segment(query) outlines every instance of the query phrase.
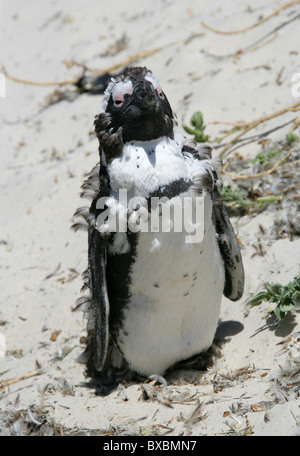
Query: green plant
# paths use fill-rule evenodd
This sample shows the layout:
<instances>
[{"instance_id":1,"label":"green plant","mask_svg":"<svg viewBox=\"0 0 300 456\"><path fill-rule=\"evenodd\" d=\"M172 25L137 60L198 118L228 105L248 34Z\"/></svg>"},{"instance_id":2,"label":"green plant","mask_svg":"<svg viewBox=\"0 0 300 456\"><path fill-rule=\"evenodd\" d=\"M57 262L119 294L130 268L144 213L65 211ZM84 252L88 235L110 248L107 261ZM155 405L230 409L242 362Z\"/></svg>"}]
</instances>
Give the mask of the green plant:
<instances>
[{"instance_id":1,"label":"green plant","mask_svg":"<svg viewBox=\"0 0 300 456\"><path fill-rule=\"evenodd\" d=\"M295 307L296 302L300 300L300 275L298 275L290 282L285 286L281 284L277 283L271 283L267 282L265 285L266 290L260 292L253 297L250 301L252 305L260 305L264 301L273 303L277 303L274 309L273 308L275 314L280 320L284 318L288 312L292 311Z\"/></svg>"},{"instance_id":2,"label":"green plant","mask_svg":"<svg viewBox=\"0 0 300 456\"><path fill-rule=\"evenodd\" d=\"M196 142L205 142L209 141L209 135L204 134L204 129L205 131L206 126L204 123L203 115L201 111L196 111L192 116L190 120L191 127L187 126L188 125L183 125L183 127L187 133L193 135Z\"/></svg>"},{"instance_id":3,"label":"green plant","mask_svg":"<svg viewBox=\"0 0 300 456\"><path fill-rule=\"evenodd\" d=\"M289 144L291 144L296 141L299 140L299 137L295 132L291 131L290 132L286 134L286 139Z\"/></svg>"},{"instance_id":4,"label":"green plant","mask_svg":"<svg viewBox=\"0 0 300 456\"><path fill-rule=\"evenodd\" d=\"M229 204L231 209L236 209L249 207L254 206L262 207L266 203L270 203L278 201L283 197L275 195L259 197L254 201L244 199L239 189L234 189L229 185L220 187L219 192L223 198L224 203Z\"/></svg>"},{"instance_id":5,"label":"green plant","mask_svg":"<svg viewBox=\"0 0 300 456\"><path fill-rule=\"evenodd\" d=\"M272 149L266 153L261 152L256 155L254 159L253 159L249 161L253 164L259 163L262 165L264 165L268 163L275 157L279 155L281 151L282 150L278 147L279 148Z\"/></svg>"},{"instance_id":6,"label":"green plant","mask_svg":"<svg viewBox=\"0 0 300 456\"><path fill-rule=\"evenodd\" d=\"M245 202L245 201L242 196L239 189L232 189L231 185L227 185L220 188L219 187L219 192L222 196L225 203L231 203L236 202L239 207L243 206Z\"/></svg>"}]
</instances>

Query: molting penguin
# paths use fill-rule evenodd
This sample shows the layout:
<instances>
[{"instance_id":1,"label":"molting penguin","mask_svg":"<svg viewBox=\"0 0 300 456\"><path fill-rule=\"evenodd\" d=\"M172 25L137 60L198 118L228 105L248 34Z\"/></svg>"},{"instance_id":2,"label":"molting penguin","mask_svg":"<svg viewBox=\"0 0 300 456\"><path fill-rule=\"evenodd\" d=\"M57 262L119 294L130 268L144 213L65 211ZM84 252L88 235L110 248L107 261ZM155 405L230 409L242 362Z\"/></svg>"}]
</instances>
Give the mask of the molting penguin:
<instances>
[{"instance_id":1,"label":"molting penguin","mask_svg":"<svg viewBox=\"0 0 300 456\"><path fill-rule=\"evenodd\" d=\"M87 363L89 375L97 374L103 385L115 385L126 370L144 376L161 375L174 364L206 351L212 344L217 326L222 294L234 301L242 298L244 283L244 272L238 243L218 191L219 182L211 155L211 148L205 145L197 146L187 142L183 135L174 133L174 115L167 98L153 74L145 67L134 67L111 79L104 95L102 110L95 118L95 131L99 140L100 161L89 174L84 182L82 196L92 198L90 208L79 208L75 214L85 220L74 225L75 229L87 227L88 233L88 268L84 275L85 288L89 289L90 295L79 298L78 305L85 304L88 320ZM197 199L203 201L200 224L186 223L185 201L191 201L195 210ZM202 236L192 236L190 228L202 225ZM180 228L176 219L182 215Z\"/></svg>"}]
</instances>

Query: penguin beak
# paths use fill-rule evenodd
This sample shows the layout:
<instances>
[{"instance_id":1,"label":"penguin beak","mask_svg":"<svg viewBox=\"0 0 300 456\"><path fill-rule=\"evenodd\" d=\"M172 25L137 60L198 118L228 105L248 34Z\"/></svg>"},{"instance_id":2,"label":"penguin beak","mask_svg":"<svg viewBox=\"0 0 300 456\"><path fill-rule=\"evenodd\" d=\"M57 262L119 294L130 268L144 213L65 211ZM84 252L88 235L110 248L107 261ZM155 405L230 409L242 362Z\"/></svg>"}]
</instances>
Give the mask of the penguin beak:
<instances>
[{"instance_id":1,"label":"penguin beak","mask_svg":"<svg viewBox=\"0 0 300 456\"><path fill-rule=\"evenodd\" d=\"M134 101L137 106L141 109L148 109L156 106L156 96L155 91L153 85L149 82L145 80L140 80L137 84L134 90Z\"/></svg>"}]
</instances>

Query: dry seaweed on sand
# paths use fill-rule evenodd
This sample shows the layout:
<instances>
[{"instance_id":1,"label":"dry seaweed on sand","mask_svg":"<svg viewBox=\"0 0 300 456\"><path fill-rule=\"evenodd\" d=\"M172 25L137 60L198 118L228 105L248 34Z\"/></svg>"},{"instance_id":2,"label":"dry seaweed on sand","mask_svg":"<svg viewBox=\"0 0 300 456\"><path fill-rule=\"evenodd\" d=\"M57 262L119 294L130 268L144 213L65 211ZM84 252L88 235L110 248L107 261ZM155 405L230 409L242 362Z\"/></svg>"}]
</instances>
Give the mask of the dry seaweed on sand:
<instances>
[{"instance_id":1,"label":"dry seaweed on sand","mask_svg":"<svg viewBox=\"0 0 300 456\"><path fill-rule=\"evenodd\" d=\"M229 58L238 58L246 53L250 51L255 51L268 43L278 36L278 32L285 27L289 25L300 18L300 14L295 14L293 17L283 22L282 22L269 32L265 34L254 42L243 48L238 48L235 52L224 55L218 55L212 54L203 49L202 52L208 56L219 60L223 60ZM213 28L209 26L204 22L201 23L203 27L212 31L216 33L223 34L231 34L242 33L256 27L264 22L270 18L280 13L281 11L294 4L299 3L299 0L294 1L282 6L277 10L276 10L267 17L250 26L243 29L226 32L219 30Z\"/></svg>"},{"instance_id":2,"label":"dry seaweed on sand","mask_svg":"<svg viewBox=\"0 0 300 456\"><path fill-rule=\"evenodd\" d=\"M227 158L223 166L222 173L223 186L219 190L230 215L250 215L261 212L267 209L269 213L273 215L274 222L273 227L265 231L263 227L260 234L262 238L288 238L293 239L300 234L300 219L299 215L300 203L300 186L297 176L299 172L300 158L300 143L298 135L294 132L289 132L284 139L277 141L266 139L259 143L260 148L254 158L245 158L240 151Z\"/></svg>"},{"instance_id":3,"label":"dry seaweed on sand","mask_svg":"<svg viewBox=\"0 0 300 456\"><path fill-rule=\"evenodd\" d=\"M286 402L293 398L299 400L300 388L300 332L298 331L279 343L283 346L282 347L276 357L277 368L272 372L272 376L270 380L270 386L266 392L266 396L277 402Z\"/></svg>"},{"instance_id":4,"label":"dry seaweed on sand","mask_svg":"<svg viewBox=\"0 0 300 456\"><path fill-rule=\"evenodd\" d=\"M239 139L251 130L268 121L281 116L289 112L299 112L300 108L300 101L291 104L279 110L249 122L242 122L244 123L238 122L233 124L233 128L228 132L227 136L234 133L238 130L242 130L238 134L225 144L223 148L220 153L220 157L222 158L230 152L230 148L235 144L236 144ZM292 127L292 132L297 127L298 117L296 118ZM217 121L213 123L223 123Z\"/></svg>"},{"instance_id":5,"label":"dry seaweed on sand","mask_svg":"<svg viewBox=\"0 0 300 456\"><path fill-rule=\"evenodd\" d=\"M300 0L292 0L282 5L267 16L261 18L256 22L255 23L241 29L224 31L226 30L219 30L210 26L203 21L201 22L202 26L211 31L218 34L222 34L229 35L243 33L257 27L261 25L273 17L277 16L279 14L283 11L290 7L300 3Z\"/></svg>"},{"instance_id":6,"label":"dry seaweed on sand","mask_svg":"<svg viewBox=\"0 0 300 456\"><path fill-rule=\"evenodd\" d=\"M65 60L64 62L67 67L79 66L81 69L80 73L70 79L55 81L35 81L22 78L12 75L2 66L1 71L5 77L14 82L28 85L43 86L56 86L56 89L46 97L46 107L65 99L73 98L82 93L89 93L94 95L99 94L103 94L110 79L115 73L136 62L141 59L144 59L152 55L173 44L173 43L167 45L145 50L128 56L120 61L101 70L91 69L81 62L77 62L73 60Z\"/></svg>"}]
</instances>

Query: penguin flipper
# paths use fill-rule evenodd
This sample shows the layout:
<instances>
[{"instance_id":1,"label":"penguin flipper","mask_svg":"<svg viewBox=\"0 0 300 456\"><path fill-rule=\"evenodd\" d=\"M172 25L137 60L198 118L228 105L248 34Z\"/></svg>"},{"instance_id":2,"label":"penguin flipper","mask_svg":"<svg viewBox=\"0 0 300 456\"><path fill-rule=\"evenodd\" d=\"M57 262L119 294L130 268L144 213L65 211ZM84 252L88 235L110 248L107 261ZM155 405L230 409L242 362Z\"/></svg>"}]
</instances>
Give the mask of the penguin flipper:
<instances>
[{"instance_id":1,"label":"penguin flipper","mask_svg":"<svg viewBox=\"0 0 300 456\"><path fill-rule=\"evenodd\" d=\"M105 363L107 355L109 340L109 303L106 284L106 243L96 229L92 229L89 234L88 265L91 292L90 317L92 324L89 337L89 342L90 346L88 351L91 359L89 359L88 364L92 365L97 372L101 372Z\"/></svg>"},{"instance_id":2,"label":"penguin flipper","mask_svg":"<svg viewBox=\"0 0 300 456\"><path fill-rule=\"evenodd\" d=\"M244 289L244 270L239 245L235 233L224 205L219 202L214 205L213 209L217 238L220 250L224 261L225 271L225 284L223 293L229 300L236 301L242 297Z\"/></svg>"},{"instance_id":3,"label":"penguin flipper","mask_svg":"<svg viewBox=\"0 0 300 456\"><path fill-rule=\"evenodd\" d=\"M198 160L211 160L211 169L208 168L206 175L202 176L201 185L211 196L213 204L213 218L215 226L216 234L221 254L223 258L225 270L225 284L223 293L229 300L236 301L242 297L244 289L244 270L238 241L228 215L226 209L222 203L222 198L218 190L220 184L212 158L212 149L210 145L206 144L199 144L197 148L186 145L182 151L192 154Z\"/></svg>"}]
</instances>

